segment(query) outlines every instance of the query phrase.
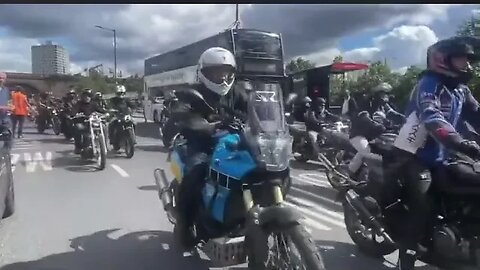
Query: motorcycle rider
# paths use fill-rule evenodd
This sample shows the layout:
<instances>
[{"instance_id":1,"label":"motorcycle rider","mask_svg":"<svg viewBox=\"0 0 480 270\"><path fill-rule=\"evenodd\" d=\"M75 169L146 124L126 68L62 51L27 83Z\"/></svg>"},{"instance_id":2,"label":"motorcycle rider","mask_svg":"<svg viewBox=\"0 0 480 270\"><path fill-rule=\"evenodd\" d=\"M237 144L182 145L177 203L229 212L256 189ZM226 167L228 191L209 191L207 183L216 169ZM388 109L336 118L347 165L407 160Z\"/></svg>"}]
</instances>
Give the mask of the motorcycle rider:
<instances>
[{"instance_id":1,"label":"motorcycle rider","mask_svg":"<svg viewBox=\"0 0 480 270\"><path fill-rule=\"evenodd\" d=\"M392 90L392 86L385 82L383 82L378 85L371 90L373 90L372 109L372 119L387 126L403 125L405 118L404 115L396 111L390 104L390 96L389 94Z\"/></svg>"},{"instance_id":2,"label":"motorcycle rider","mask_svg":"<svg viewBox=\"0 0 480 270\"><path fill-rule=\"evenodd\" d=\"M189 250L196 244L191 227L193 223L195 204L199 199L202 181L206 175L212 143L212 134L225 123L230 122L228 117L221 115L218 109L221 101L229 92L235 80L236 63L233 54L228 50L218 47L213 47L203 52L199 59L197 67L197 76L200 83L197 90L207 103L190 98L192 92L188 90L177 90L176 95L179 101L172 112L172 119L177 123L181 133L187 141L186 172L179 188L178 201L179 216L176 225L179 233L180 241L185 250Z\"/></svg>"},{"instance_id":3,"label":"motorcycle rider","mask_svg":"<svg viewBox=\"0 0 480 270\"><path fill-rule=\"evenodd\" d=\"M464 120L476 127L480 127L480 111L479 104L466 85L474 75L470 64L478 60L470 43L464 37L455 37L439 41L428 48L427 55L427 69L421 73L417 84L410 96L406 111L407 119L394 143L394 153L390 162L385 162L385 179L390 179L386 183L391 184L396 179L402 178L407 195L404 201L409 210L408 215L403 219L402 234L400 238L399 269L404 270L412 270L417 256L417 252L423 250L419 244L428 225L432 200L427 194L432 179L437 179L436 175L449 172L459 177L468 173L455 166L447 166L444 162L449 156L447 151L457 151L474 158L480 158L480 148L476 143L463 139L456 129L458 123ZM390 204L392 198L388 193L392 188L385 184L382 202L383 207Z\"/></svg>"},{"instance_id":4,"label":"motorcycle rider","mask_svg":"<svg viewBox=\"0 0 480 270\"><path fill-rule=\"evenodd\" d=\"M76 93L74 89L71 89L66 93L64 97L62 97L62 101L64 109L68 110L72 110L70 109L73 108L75 102L76 97Z\"/></svg>"},{"instance_id":5,"label":"motorcycle rider","mask_svg":"<svg viewBox=\"0 0 480 270\"><path fill-rule=\"evenodd\" d=\"M308 136L309 142L312 145L315 152L316 157L320 151L320 148L317 142L319 134L324 134L324 129L323 125L328 122L332 123L337 121L341 121L342 117L333 114L326 109L326 100L320 97L316 97L311 104L307 102L307 111L305 115L305 124L308 132Z\"/></svg>"},{"instance_id":6,"label":"motorcycle rider","mask_svg":"<svg viewBox=\"0 0 480 270\"><path fill-rule=\"evenodd\" d=\"M95 103L91 102L92 98L92 89L86 88L82 90L80 95L80 99L74 106L72 110L72 117L79 113L83 113L88 118L93 112L105 113L106 111L104 108L100 107ZM79 128L79 124L84 124L75 121L75 129L74 133L75 147L75 154L80 154L82 150L82 136L84 132L88 131L83 128Z\"/></svg>"},{"instance_id":7,"label":"motorcycle rider","mask_svg":"<svg viewBox=\"0 0 480 270\"><path fill-rule=\"evenodd\" d=\"M366 96L362 94L361 100L357 102L357 107L350 113L351 117L351 128L349 136L351 145L354 147L357 152L348 165L348 170L349 176L355 179L363 163L363 158L371 153L369 141L375 138L384 132L386 129L382 122L378 122L374 120L369 111L372 111L372 106L367 101Z\"/></svg>"},{"instance_id":8,"label":"motorcycle rider","mask_svg":"<svg viewBox=\"0 0 480 270\"><path fill-rule=\"evenodd\" d=\"M102 108L106 108L107 106L105 100L103 99L103 95L100 91L96 91L94 97L93 95L92 101L97 104L97 106L101 107Z\"/></svg>"},{"instance_id":9,"label":"motorcycle rider","mask_svg":"<svg viewBox=\"0 0 480 270\"><path fill-rule=\"evenodd\" d=\"M134 104L130 100L126 98L126 90L125 86L121 85L117 85L115 95L114 97L110 98L109 102L111 108L117 110L119 114L123 115L132 113L134 108ZM114 132L120 123L118 122L116 117L114 116L111 120L108 127L109 139L111 145L115 144L114 136Z\"/></svg>"}]
</instances>

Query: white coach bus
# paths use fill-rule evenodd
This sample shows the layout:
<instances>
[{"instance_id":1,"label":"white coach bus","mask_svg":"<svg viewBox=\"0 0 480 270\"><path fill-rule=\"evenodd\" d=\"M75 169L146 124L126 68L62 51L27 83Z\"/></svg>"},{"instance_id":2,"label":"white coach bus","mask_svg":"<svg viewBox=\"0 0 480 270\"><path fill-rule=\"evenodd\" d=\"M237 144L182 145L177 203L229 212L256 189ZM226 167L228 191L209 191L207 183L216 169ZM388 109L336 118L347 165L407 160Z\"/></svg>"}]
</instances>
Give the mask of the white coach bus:
<instances>
[{"instance_id":1,"label":"white coach bus","mask_svg":"<svg viewBox=\"0 0 480 270\"><path fill-rule=\"evenodd\" d=\"M146 121L160 122L163 108L163 97L166 92L197 84L196 67L200 55L206 50L212 47L221 47L229 50L235 55L237 63L237 80L247 79L251 80L260 79L277 80L280 84L285 78L285 71L282 40L280 34L250 29L228 29L218 34L169 52L146 59L144 69L144 116ZM234 104L234 94L232 94L230 103Z\"/></svg>"}]
</instances>

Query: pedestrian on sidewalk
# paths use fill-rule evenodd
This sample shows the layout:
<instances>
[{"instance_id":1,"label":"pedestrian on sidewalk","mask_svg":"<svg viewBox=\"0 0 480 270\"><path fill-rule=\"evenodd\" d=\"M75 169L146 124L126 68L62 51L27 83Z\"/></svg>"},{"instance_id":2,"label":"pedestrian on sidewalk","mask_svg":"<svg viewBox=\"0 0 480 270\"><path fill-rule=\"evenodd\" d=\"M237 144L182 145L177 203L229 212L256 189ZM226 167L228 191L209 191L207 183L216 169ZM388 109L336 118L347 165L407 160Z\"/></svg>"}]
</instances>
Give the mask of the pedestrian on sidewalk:
<instances>
[{"instance_id":1,"label":"pedestrian on sidewalk","mask_svg":"<svg viewBox=\"0 0 480 270\"><path fill-rule=\"evenodd\" d=\"M12 95L12 99L13 111L11 115L12 125L12 134L15 138L16 129L18 123L18 138L23 138L23 127L25 119L28 114L29 110L31 107L29 103L23 87L19 86L15 86Z\"/></svg>"}]
</instances>

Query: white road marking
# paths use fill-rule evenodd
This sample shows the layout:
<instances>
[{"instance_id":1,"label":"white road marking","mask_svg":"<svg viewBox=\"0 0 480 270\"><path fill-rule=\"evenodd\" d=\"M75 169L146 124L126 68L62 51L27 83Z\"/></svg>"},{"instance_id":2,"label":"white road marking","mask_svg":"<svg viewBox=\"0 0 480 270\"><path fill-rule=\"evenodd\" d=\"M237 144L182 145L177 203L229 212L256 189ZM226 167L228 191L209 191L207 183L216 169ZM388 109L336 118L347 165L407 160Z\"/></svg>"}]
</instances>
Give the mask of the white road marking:
<instances>
[{"instance_id":1,"label":"white road marking","mask_svg":"<svg viewBox=\"0 0 480 270\"><path fill-rule=\"evenodd\" d=\"M299 177L315 182L320 183L318 184L322 184L324 183L329 184L328 180L326 179L326 175L316 174L302 173L304 174L300 174Z\"/></svg>"},{"instance_id":2,"label":"white road marking","mask_svg":"<svg viewBox=\"0 0 480 270\"><path fill-rule=\"evenodd\" d=\"M46 152L45 155L45 160L43 157L41 152L36 152L34 155L33 160L30 153L24 153L24 159L26 163L26 171L29 172L35 172L38 162L44 171L49 171L53 170L51 161L52 159L52 152Z\"/></svg>"},{"instance_id":3,"label":"white road marking","mask_svg":"<svg viewBox=\"0 0 480 270\"><path fill-rule=\"evenodd\" d=\"M115 164L110 164L111 167L118 172L121 176L127 178L125 177L129 177L129 174L119 166Z\"/></svg>"},{"instance_id":4,"label":"white road marking","mask_svg":"<svg viewBox=\"0 0 480 270\"><path fill-rule=\"evenodd\" d=\"M13 153L11 155L12 173L14 170L15 172L16 164L19 160L20 156L20 154L14 153Z\"/></svg>"},{"instance_id":5,"label":"white road marking","mask_svg":"<svg viewBox=\"0 0 480 270\"><path fill-rule=\"evenodd\" d=\"M334 204L337 205L341 206L341 203L330 199L328 198L323 197L313 193L313 192L308 191L295 187L292 186L291 188L298 192L302 193L309 196L313 196L313 197L326 203Z\"/></svg>"},{"instance_id":6,"label":"white road marking","mask_svg":"<svg viewBox=\"0 0 480 270\"><path fill-rule=\"evenodd\" d=\"M330 231L331 229L331 228L319 222L306 217L304 217L299 221L304 224L308 232L311 234L312 232L311 228L313 228L317 230Z\"/></svg>"},{"instance_id":7,"label":"white road marking","mask_svg":"<svg viewBox=\"0 0 480 270\"><path fill-rule=\"evenodd\" d=\"M292 198L292 200L294 200L301 204L308 206L313 207L320 212L321 212L326 215L328 215L334 218L336 218L340 220L342 220L344 219L344 215L337 212L332 211L324 208L322 207L318 207L318 204L316 204L310 201L300 198Z\"/></svg>"},{"instance_id":8,"label":"white road marking","mask_svg":"<svg viewBox=\"0 0 480 270\"><path fill-rule=\"evenodd\" d=\"M287 201L286 204L293 207L297 209L305 215L316 221L321 220L337 226L343 228L345 228L343 221L336 220L330 217L323 215L317 213L311 210L300 207L294 204ZM314 210L321 211L318 209L322 209L322 207L321 206L317 206Z\"/></svg>"},{"instance_id":9,"label":"white road marking","mask_svg":"<svg viewBox=\"0 0 480 270\"><path fill-rule=\"evenodd\" d=\"M310 180L306 178L298 176L292 176L295 180L308 184L314 185L316 186L327 187L331 187L329 183L324 183Z\"/></svg>"}]
</instances>

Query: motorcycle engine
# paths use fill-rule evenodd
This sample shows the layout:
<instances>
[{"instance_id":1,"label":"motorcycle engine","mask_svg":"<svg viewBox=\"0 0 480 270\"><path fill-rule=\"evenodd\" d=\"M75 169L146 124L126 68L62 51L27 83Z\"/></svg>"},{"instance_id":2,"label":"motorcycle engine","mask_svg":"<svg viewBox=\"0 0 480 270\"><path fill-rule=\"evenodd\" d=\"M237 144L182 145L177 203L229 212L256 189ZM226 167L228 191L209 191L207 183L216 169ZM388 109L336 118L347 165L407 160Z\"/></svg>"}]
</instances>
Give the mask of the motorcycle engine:
<instances>
[{"instance_id":1,"label":"motorcycle engine","mask_svg":"<svg viewBox=\"0 0 480 270\"><path fill-rule=\"evenodd\" d=\"M433 235L433 244L435 252L444 256L448 258L453 258L457 260L468 260L470 256L470 242L463 239L457 227L453 225L449 224L445 224L435 228Z\"/></svg>"}]
</instances>

